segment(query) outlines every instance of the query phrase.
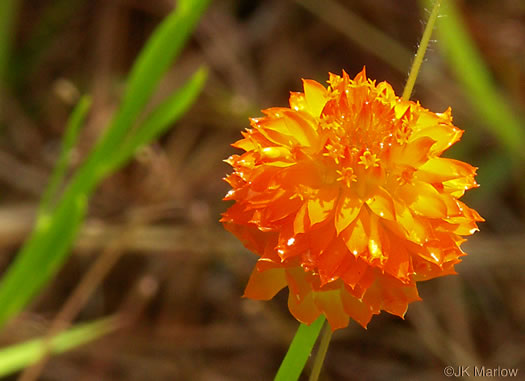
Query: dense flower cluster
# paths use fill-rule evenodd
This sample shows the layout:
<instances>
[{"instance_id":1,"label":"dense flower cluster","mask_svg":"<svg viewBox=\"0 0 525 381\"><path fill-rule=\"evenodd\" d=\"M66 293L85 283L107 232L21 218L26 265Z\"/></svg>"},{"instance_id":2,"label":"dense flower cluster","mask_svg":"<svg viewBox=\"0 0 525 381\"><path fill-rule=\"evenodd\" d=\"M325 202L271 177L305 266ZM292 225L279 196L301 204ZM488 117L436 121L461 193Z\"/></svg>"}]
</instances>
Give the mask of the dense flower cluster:
<instances>
[{"instance_id":1,"label":"dense flower cluster","mask_svg":"<svg viewBox=\"0 0 525 381\"><path fill-rule=\"evenodd\" d=\"M304 93L290 93L290 108L271 108L263 111L264 117L251 120L251 126L233 146L246 152L232 156L227 161L234 169L225 179L232 187L224 199L236 201L221 218L225 227L239 238L245 246L260 257L247 285L245 297L268 300L284 287L289 287L289 309L298 320L309 324L323 313L333 329L347 327L350 317L366 327L372 316L382 310L403 317L409 303L420 299L415 282L454 273L454 266L465 253L459 248L465 237L477 231L476 221L484 221L477 212L458 200L468 189L476 187L475 168L463 162L439 156L461 138L462 131L453 125L450 110L440 114L431 112L417 103L400 99L387 82L376 83L367 78L364 69L353 80L345 73L341 76L330 74L328 89L313 80L304 80Z\"/></svg>"}]
</instances>

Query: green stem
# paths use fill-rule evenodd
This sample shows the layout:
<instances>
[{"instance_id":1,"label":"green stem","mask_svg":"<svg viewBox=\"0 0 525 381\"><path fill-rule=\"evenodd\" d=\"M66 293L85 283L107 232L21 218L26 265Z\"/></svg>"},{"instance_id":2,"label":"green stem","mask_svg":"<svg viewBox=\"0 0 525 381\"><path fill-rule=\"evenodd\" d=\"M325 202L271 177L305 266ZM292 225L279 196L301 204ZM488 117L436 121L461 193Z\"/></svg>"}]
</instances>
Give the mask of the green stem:
<instances>
[{"instance_id":1,"label":"green stem","mask_svg":"<svg viewBox=\"0 0 525 381\"><path fill-rule=\"evenodd\" d=\"M308 359L325 320L324 314L314 322L309 326L302 324L300 325L284 359L273 381L297 381Z\"/></svg>"},{"instance_id":2,"label":"green stem","mask_svg":"<svg viewBox=\"0 0 525 381\"><path fill-rule=\"evenodd\" d=\"M428 46L434 25L438 15L440 6L441 4L441 0L436 0L432 11L426 26L419 46L414 60L411 68L410 73L405 86L402 97L405 100L409 100L411 95L422 63Z\"/></svg>"},{"instance_id":3,"label":"green stem","mask_svg":"<svg viewBox=\"0 0 525 381\"><path fill-rule=\"evenodd\" d=\"M324 361L329 345L332 335L332 330L329 324L325 323L322 336L321 341L314 360L314 364L312 370L309 381L317 381L319 377Z\"/></svg>"}]
</instances>

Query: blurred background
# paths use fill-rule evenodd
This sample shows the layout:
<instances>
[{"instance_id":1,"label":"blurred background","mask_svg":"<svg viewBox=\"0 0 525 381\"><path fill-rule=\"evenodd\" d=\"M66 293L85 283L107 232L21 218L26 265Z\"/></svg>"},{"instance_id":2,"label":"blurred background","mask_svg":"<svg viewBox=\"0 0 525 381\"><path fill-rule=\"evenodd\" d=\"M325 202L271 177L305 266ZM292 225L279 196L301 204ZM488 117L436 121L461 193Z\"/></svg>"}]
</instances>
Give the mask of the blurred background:
<instances>
[{"instance_id":1,"label":"blurred background","mask_svg":"<svg viewBox=\"0 0 525 381\"><path fill-rule=\"evenodd\" d=\"M236 151L229 145L239 138L250 116L261 116L259 109L287 105L289 91L301 91L301 77L325 83L329 72L356 74L365 64L369 78L388 81L400 95L429 11L414 0L258 0L213 0L180 58L164 79L157 94L158 99L180 85L201 63L211 70L205 88L189 112L156 143L140 151L133 161L99 187L89 205L89 214L65 266L31 305L0 334L0 343L6 345L44 334L56 315L96 258L115 250L122 254L82 309L75 323L116 314L126 317L126 323L110 335L50 360L39 379L44 380L190 380L215 381L272 379L298 326L286 308L287 290L266 304L240 298L256 258L217 222L228 204L220 200L229 188L222 179L231 169L221 161ZM478 167L481 187L463 197L488 220L463 247L469 254L456 269L460 274L419 284L422 301L410 306L405 320L386 314L374 317L366 331L356 324L335 332L322 375L322 380L441 380L445 365L520 368L520 376L525 377L525 328L524 235L525 191L523 147L525 96L525 3L521 0L456 1L459 19L443 13L437 24L458 21L473 42L447 37L447 31L435 33L412 99L439 113L451 105L456 125L465 130L464 139L445 155L466 160ZM124 78L151 31L174 8L172 0L22 0L12 21L13 38L0 114L0 272L7 267L31 229L38 203L59 154L60 143L68 116L81 95L90 93L94 103L72 160L72 170L79 165L120 102Z\"/></svg>"}]
</instances>

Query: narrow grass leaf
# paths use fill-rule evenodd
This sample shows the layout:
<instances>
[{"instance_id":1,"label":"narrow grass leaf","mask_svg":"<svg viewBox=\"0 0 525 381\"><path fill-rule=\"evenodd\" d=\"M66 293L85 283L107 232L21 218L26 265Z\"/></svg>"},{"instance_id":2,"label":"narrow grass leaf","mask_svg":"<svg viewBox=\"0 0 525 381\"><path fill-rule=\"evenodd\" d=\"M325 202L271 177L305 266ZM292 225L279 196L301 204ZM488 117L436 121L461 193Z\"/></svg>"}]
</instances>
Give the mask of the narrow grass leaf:
<instances>
[{"instance_id":1,"label":"narrow grass leaf","mask_svg":"<svg viewBox=\"0 0 525 381\"><path fill-rule=\"evenodd\" d=\"M76 143L79 133L91 104L91 99L86 96L81 98L71 115L68 121L63 139L59 158L51 177L50 181L42 197L40 207L41 212L44 213L50 209L52 199L57 196L57 189L63 181L70 161L70 156L72 149Z\"/></svg>"},{"instance_id":2,"label":"narrow grass leaf","mask_svg":"<svg viewBox=\"0 0 525 381\"><path fill-rule=\"evenodd\" d=\"M325 316L321 316L313 323L309 326L302 324L299 327L296 334L280 367L274 381L294 381L298 380L311 353L314 345L318 337L325 320Z\"/></svg>"},{"instance_id":3,"label":"narrow grass leaf","mask_svg":"<svg viewBox=\"0 0 525 381\"><path fill-rule=\"evenodd\" d=\"M515 159L524 160L525 156L522 149L522 145L525 140L524 122L517 117L507 101L494 83L489 70L468 32L461 18L454 1L444 0L442 7L443 16L437 23L438 27L439 45L448 61L458 80L463 86L468 97L480 116L480 120L486 121L486 126L490 131L509 152ZM431 2L426 0L426 4L430 6Z\"/></svg>"},{"instance_id":4,"label":"narrow grass leaf","mask_svg":"<svg viewBox=\"0 0 525 381\"><path fill-rule=\"evenodd\" d=\"M113 331L117 328L117 323L115 318L107 318L93 322L80 324L55 336L48 344L52 354L59 354L75 348L104 336ZM0 377L4 377L21 370L37 362L45 351L43 345L45 338L38 338L4 348L0 350Z\"/></svg>"},{"instance_id":5,"label":"narrow grass leaf","mask_svg":"<svg viewBox=\"0 0 525 381\"><path fill-rule=\"evenodd\" d=\"M122 102L107 132L95 147L94 160L98 161L102 158L111 154L115 147L126 135L134 121L141 112L150 98L157 84L161 78L180 51L210 0L193 0L190 7L184 2L179 2L177 9L167 17L154 32L141 52L131 70Z\"/></svg>"},{"instance_id":6,"label":"narrow grass leaf","mask_svg":"<svg viewBox=\"0 0 525 381\"><path fill-rule=\"evenodd\" d=\"M195 100L199 94L207 78L207 70L200 67L184 85L165 100L150 113L140 127L129 136L118 151L116 151L107 165L107 170L111 172L117 169L134 155L138 149L148 144L158 137L170 127L178 118L182 116Z\"/></svg>"},{"instance_id":7,"label":"narrow grass leaf","mask_svg":"<svg viewBox=\"0 0 525 381\"><path fill-rule=\"evenodd\" d=\"M42 4L45 8L39 12L39 16L31 28L26 28L25 32L30 34L24 36L24 43L17 47L16 55L13 56L7 74L9 83L12 88L19 88L28 77L32 77L37 69L46 57L46 54L56 41L57 34L70 22L76 17L76 12L89 0L55 0L51 2Z\"/></svg>"},{"instance_id":8,"label":"narrow grass leaf","mask_svg":"<svg viewBox=\"0 0 525 381\"><path fill-rule=\"evenodd\" d=\"M0 326L20 311L36 293L41 288L52 278L66 258L85 216L89 198L99 182L112 173L107 170L107 163L111 161L114 154L121 146L142 108L146 104L158 81L182 46L207 4L209 0L195 0L192 4L181 2L182 6L164 20L147 43L132 71L124 100L108 130L99 141L84 163L75 173L63 193L55 208L49 213L40 213L35 228L0 281Z\"/></svg>"},{"instance_id":9,"label":"narrow grass leaf","mask_svg":"<svg viewBox=\"0 0 525 381\"><path fill-rule=\"evenodd\" d=\"M43 214L38 217L35 228L0 282L0 326L22 309L36 292L54 275L66 257L85 215L87 206L87 200L92 189L93 183L87 184L88 178L83 179L76 177L81 180L76 182L69 187L61 201L51 215Z\"/></svg>"},{"instance_id":10,"label":"narrow grass leaf","mask_svg":"<svg viewBox=\"0 0 525 381\"><path fill-rule=\"evenodd\" d=\"M509 177L511 176L511 169L513 165L512 161L507 152L502 152L500 151L492 153L481 162L480 161L478 172L476 179L482 186L474 191L471 196L470 196L474 204L483 205L488 200L495 195L502 192L502 185L509 181Z\"/></svg>"},{"instance_id":11,"label":"narrow grass leaf","mask_svg":"<svg viewBox=\"0 0 525 381\"><path fill-rule=\"evenodd\" d=\"M10 53L12 29L16 18L19 1L17 0L2 0L0 3L0 85L4 86L5 73Z\"/></svg>"}]
</instances>

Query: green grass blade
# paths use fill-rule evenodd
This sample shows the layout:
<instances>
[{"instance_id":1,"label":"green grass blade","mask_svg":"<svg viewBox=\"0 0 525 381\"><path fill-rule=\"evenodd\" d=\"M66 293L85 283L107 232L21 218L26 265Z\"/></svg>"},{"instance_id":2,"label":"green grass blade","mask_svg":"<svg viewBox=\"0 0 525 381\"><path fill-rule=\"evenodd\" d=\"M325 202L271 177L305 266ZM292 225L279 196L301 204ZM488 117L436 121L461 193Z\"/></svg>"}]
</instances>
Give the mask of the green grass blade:
<instances>
[{"instance_id":1,"label":"green grass blade","mask_svg":"<svg viewBox=\"0 0 525 381\"><path fill-rule=\"evenodd\" d=\"M83 97L78 103L68 120L59 158L51 177L50 181L42 197L40 207L41 212L45 212L49 210L52 199L56 196L57 189L64 179L70 159L70 154L72 149L76 143L80 129L84 122L86 116L91 104L91 99L88 97Z\"/></svg>"},{"instance_id":2,"label":"green grass blade","mask_svg":"<svg viewBox=\"0 0 525 381\"><path fill-rule=\"evenodd\" d=\"M147 144L158 137L186 111L196 99L202 89L207 77L207 70L201 67L184 85L153 110L139 128L125 141L123 145L115 154L112 161L108 165L108 171L114 171L135 154L138 149Z\"/></svg>"},{"instance_id":3,"label":"green grass blade","mask_svg":"<svg viewBox=\"0 0 525 381\"><path fill-rule=\"evenodd\" d=\"M55 336L49 343L50 352L53 354L59 354L80 346L97 339L113 331L117 328L117 323L115 318L107 318L89 323L80 324ZM37 362L45 351L43 344L46 338L39 338L0 349L0 377L4 377L21 370Z\"/></svg>"},{"instance_id":4,"label":"green grass blade","mask_svg":"<svg viewBox=\"0 0 525 381\"><path fill-rule=\"evenodd\" d=\"M2 0L0 3L0 85L3 86L4 82L7 64L9 58L10 52L12 28L16 17L19 0Z\"/></svg>"},{"instance_id":5,"label":"green grass blade","mask_svg":"<svg viewBox=\"0 0 525 381\"><path fill-rule=\"evenodd\" d=\"M85 162L75 173L54 209L48 214L42 213L38 216L35 228L0 281L0 326L20 311L42 286L52 278L69 254L69 250L85 217L89 198L99 182L112 173L107 170L115 151L118 151L140 112L152 93L156 84L195 25L198 18L207 4L209 0L198 0L191 3L191 8L187 1L179 3L180 7L163 21L146 45L131 73L125 98L113 121ZM143 138L140 143L147 143ZM168 61L164 54L170 57Z\"/></svg>"},{"instance_id":6,"label":"green grass blade","mask_svg":"<svg viewBox=\"0 0 525 381\"><path fill-rule=\"evenodd\" d=\"M193 0L190 7L188 1L180 1L176 10L166 18L153 34L137 59L130 73L122 103L108 130L95 149L95 161L110 155L114 151L115 147L125 136L132 126L134 121L144 108L159 81L182 48L201 15L206 8L209 0Z\"/></svg>"},{"instance_id":7,"label":"green grass blade","mask_svg":"<svg viewBox=\"0 0 525 381\"><path fill-rule=\"evenodd\" d=\"M280 367L274 381L293 381L298 380L311 353L314 345L318 337L325 320L325 316L321 316L313 323L309 326L302 324L299 327L296 334Z\"/></svg>"},{"instance_id":8,"label":"green grass blade","mask_svg":"<svg viewBox=\"0 0 525 381\"><path fill-rule=\"evenodd\" d=\"M499 141L502 146L509 151L512 156L521 160L525 158L522 148L525 137L524 123L515 114L493 81L489 70L485 64L479 52L467 31L454 1L444 0L442 6L443 17L438 21L438 37L439 45L448 61L458 80L463 86L468 97L482 120L486 121L486 126ZM427 6L432 2L426 1Z\"/></svg>"},{"instance_id":9,"label":"green grass blade","mask_svg":"<svg viewBox=\"0 0 525 381\"><path fill-rule=\"evenodd\" d=\"M495 195L502 192L501 185L509 181L512 174L513 163L507 152L500 152L493 152L490 156L484 158L480 163L476 180L481 186L477 189L469 196L472 202L482 206L483 201L488 200Z\"/></svg>"},{"instance_id":10,"label":"green grass blade","mask_svg":"<svg viewBox=\"0 0 525 381\"><path fill-rule=\"evenodd\" d=\"M55 37L62 28L69 22L76 17L76 11L85 4L88 0L54 0L46 5L36 23L30 27L30 34L24 38L24 44L18 47L16 56L14 56L8 71L8 76L9 83L12 88L19 88L22 83L29 77L33 75L35 70L41 65L45 55L56 41Z\"/></svg>"},{"instance_id":11,"label":"green grass blade","mask_svg":"<svg viewBox=\"0 0 525 381\"><path fill-rule=\"evenodd\" d=\"M54 275L66 257L86 212L87 206L87 201L93 185L92 179L76 177L81 181L75 182L66 192L62 200L52 214L38 216L36 227L10 266L0 282L0 326L22 309L36 292Z\"/></svg>"}]
</instances>

